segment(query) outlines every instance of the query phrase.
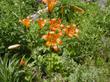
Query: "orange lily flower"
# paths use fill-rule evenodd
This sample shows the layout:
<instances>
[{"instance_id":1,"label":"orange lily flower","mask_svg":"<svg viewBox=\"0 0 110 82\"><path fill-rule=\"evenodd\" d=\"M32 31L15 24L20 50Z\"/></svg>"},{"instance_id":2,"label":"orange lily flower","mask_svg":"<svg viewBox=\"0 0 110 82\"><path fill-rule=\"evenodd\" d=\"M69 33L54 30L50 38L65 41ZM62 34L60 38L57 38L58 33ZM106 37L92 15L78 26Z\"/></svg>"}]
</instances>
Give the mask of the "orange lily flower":
<instances>
[{"instance_id":1,"label":"orange lily flower","mask_svg":"<svg viewBox=\"0 0 110 82\"><path fill-rule=\"evenodd\" d=\"M56 48L57 51L57 47L54 46L61 45L62 44L62 40L61 42L59 34L55 34L55 32L50 32L47 34L42 36L43 39L46 40L46 46L51 47L54 49Z\"/></svg>"},{"instance_id":2,"label":"orange lily flower","mask_svg":"<svg viewBox=\"0 0 110 82\"><path fill-rule=\"evenodd\" d=\"M54 18L49 21L50 25L52 25L56 23L61 24L61 20L62 21L59 17L58 19Z\"/></svg>"},{"instance_id":3,"label":"orange lily flower","mask_svg":"<svg viewBox=\"0 0 110 82\"><path fill-rule=\"evenodd\" d=\"M48 5L48 12L51 12L55 6L57 1L58 0L43 0L41 1Z\"/></svg>"},{"instance_id":4,"label":"orange lily flower","mask_svg":"<svg viewBox=\"0 0 110 82\"><path fill-rule=\"evenodd\" d=\"M39 27L42 29L46 23L46 20L45 20L41 18L37 20Z\"/></svg>"},{"instance_id":5,"label":"orange lily flower","mask_svg":"<svg viewBox=\"0 0 110 82\"><path fill-rule=\"evenodd\" d=\"M60 31L62 26L61 23L61 19L60 18L58 19L54 19L56 18L52 19L48 22L50 22L50 30L53 31Z\"/></svg>"},{"instance_id":6,"label":"orange lily flower","mask_svg":"<svg viewBox=\"0 0 110 82\"><path fill-rule=\"evenodd\" d=\"M52 12L53 8L55 7L56 3L57 0L48 0L48 12Z\"/></svg>"},{"instance_id":7,"label":"orange lily flower","mask_svg":"<svg viewBox=\"0 0 110 82\"><path fill-rule=\"evenodd\" d=\"M59 50L58 45L57 47L56 45L51 48L56 52L60 51Z\"/></svg>"},{"instance_id":8,"label":"orange lily flower","mask_svg":"<svg viewBox=\"0 0 110 82\"><path fill-rule=\"evenodd\" d=\"M25 28L29 28L30 24L30 20L31 19L27 18L19 21L24 25L25 26L27 27Z\"/></svg>"},{"instance_id":9,"label":"orange lily flower","mask_svg":"<svg viewBox=\"0 0 110 82\"><path fill-rule=\"evenodd\" d=\"M77 34L79 31L76 27L72 26L66 26L68 27L64 29L65 33L71 38L74 36L77 36Z\"/></svg>"},{"instance_id":10,"label":"orange lily flower","mask_svg":"<svg viewBox=\"0 0 110 82\"><path fill-rule=\"evenodd\" d=\"M20 61L20 65L25 65L26 63L24 59L22 58Z\"/></svg>"},{"instance_id":11,"label":"orange lily flower","mask_svg":"<svg viewBox=\"0 0 110 82\"><path fill-rule=\"evenodd\" d=\"M55 25L50 25L50 30L53 31L60 31L61 29L60 28L60 24L53 24Z\"/></svg>"},{"instance_id":12,"label":"orange lily flower","mask_svg":"<svg viewBox=\"0 0 110 82\"><path fill-rule=\"evenodd\" d=\"M63 36L63 33L61 29L57 34L60 36Z\"/></svg>"},{"instance_id":13,"label":"orange lily flower","mask_svg":"<svg viewBox=\"0 0 110 82\"><path fill-rule=\"evenodd\" d=\"M52 18L54 19L50 19L49 23L50 23L51 26L53 24L56 23L56 18Z\"/></svg>"}]
</instances>

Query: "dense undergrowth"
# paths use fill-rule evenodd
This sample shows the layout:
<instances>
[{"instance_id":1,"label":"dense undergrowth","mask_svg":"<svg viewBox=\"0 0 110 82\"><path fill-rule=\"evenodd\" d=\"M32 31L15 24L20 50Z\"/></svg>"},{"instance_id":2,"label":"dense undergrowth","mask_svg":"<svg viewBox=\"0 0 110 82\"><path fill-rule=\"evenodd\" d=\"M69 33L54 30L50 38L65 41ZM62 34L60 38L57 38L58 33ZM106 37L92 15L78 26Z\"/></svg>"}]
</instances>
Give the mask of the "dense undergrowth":
<instances>
[{"instance_id":1,"label":"dense undergrowth","mask_svg":"<svg viewBox=\"0 0 110 82\"><path fill-rule=\"evenodd\" d=\"M110 5L108 4L106 8L102 10L98 7L96 2L89 2L91 3L82 2L74 0L61 0L62 3L57 4L55 8L53 9L52 13L43 13L38 19L42 17L44 19L48 21L42 29L39 26L38 22L36 21L31 23L27 30L24 24L23 26L19 21L19 19L23 19L37 11L45 7L44 4L39 3L34 0L1 0L0 3L0 82L109 82L110 80L110 25ZM67 25L71 25L76 24L75 28L79 30L78 34L75 36L70 34L64 30L64 35L59 39L63 40L61 46L59 42L55 44L56 46L47 44L47 46L45 45L46 41L48 42L49 40L45 38L42 38L42 36L48 34L49 30L50 32L49 26L51 26L51 24L49 24L49 19L53 19L54 18L59 19L60 17L61 21L61 25L62 23L66 29ZM20 46L14 49L8 49L9 45L10 46L15 44L19 44ZM80 12L78 12L73 9L77 7L84 9ZM56 34L59 31L55 31ZM70 37L67 36L69 35Z\"/></svg>"}]
</instances>

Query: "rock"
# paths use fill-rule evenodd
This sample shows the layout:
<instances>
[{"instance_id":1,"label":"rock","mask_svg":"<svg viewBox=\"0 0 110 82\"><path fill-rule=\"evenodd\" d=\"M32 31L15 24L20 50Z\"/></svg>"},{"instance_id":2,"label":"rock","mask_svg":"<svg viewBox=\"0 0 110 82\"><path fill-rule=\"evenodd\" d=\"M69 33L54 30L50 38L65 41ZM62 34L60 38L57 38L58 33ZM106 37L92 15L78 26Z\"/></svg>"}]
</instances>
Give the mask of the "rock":
<instances>
[{"instance_id":1,"label":"rock","mask_svg":"<svg viewBox=\"0 0 110 82\"><path fill-rule=\"evenodd\" d=\"M100 7L102 10L105 9L107 2L107 0L99 0L98 3Z\"/></svg>"}]
</instances>

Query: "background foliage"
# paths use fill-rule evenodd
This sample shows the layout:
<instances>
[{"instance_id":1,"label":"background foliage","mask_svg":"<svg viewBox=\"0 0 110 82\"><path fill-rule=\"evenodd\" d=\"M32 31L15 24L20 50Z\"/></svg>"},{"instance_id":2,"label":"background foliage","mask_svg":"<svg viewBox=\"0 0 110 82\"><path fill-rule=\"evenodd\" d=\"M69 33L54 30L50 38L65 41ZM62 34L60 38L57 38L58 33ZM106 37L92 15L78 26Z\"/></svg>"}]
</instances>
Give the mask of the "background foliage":
<instances>
[{"instance_id":1,"label":"background foliage","mask_svg":"<svg viewBox=\"0 0 110 82\"><path fill-rule=\"evenodd\" d=\"M97 2L92 2L88 3L84 2L80 2L79 0L60 0L63 2L60 4L56 5L51 16L51 18L62 18L62 23L66 24L70 24L75 23L77 26L80 32L79 31L78 39L74 38L70 40L64 39L64 41L66 41L62 47L61 45L61 51L57 52L53 52L50 48L46 47L41 43L45 42L40 38L38 33L39 31L39 27L37 23L31 25L31 27L28 31L23 25L19 23L19 19L21 19L25 18L29 15L33 14L36 11L40 9L46 7L42 5L44 4L40 4L34 0L1 0L0 3L0 82L37 82L90 82L108 82L110 81L109 76L110 78L110 19L110 4L107 4L107 7L103 10L101 10L98 5L97 7ZM70 5L80 7L84 9L85 13L83 14L78 13L71 10ZM8 50L8 46L15 44L19 44L18 43L22 46L16 49ZM61 14L61 9L60 5L65 5L67 6L64 8L64 12L65 13ZM40 16L46 18L48 18L47 12ZM22 58L26 63L22 65L21 66L20 62ZM46 29L42 29L41 34L44 33ZM67 47L71 45L71 48Z\"/></svg>"}]
</instances>

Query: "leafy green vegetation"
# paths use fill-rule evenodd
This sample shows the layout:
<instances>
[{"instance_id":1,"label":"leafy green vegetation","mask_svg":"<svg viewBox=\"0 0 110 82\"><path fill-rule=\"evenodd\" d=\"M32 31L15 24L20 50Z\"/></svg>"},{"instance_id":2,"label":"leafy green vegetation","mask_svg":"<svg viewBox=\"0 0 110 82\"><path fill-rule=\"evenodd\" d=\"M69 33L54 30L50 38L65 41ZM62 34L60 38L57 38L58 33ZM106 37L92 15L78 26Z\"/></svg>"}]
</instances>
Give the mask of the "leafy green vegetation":
<instances>
[{"instance_id":1,"label":"leafy green vegetation","mask_svg":"<svg viewBox=\"0 0 110 82\"><path fill-rule=\"evenodd\" d=\"M47 6L43 4L45 3L40 3L34 0L1 0L0 3L0 82L109 82L110 80L110 24L110 7L109 0L107 5L105 9L101 10L100 8L97 4L97 2L82 2L79 0L59 0L59 1L51 11L43 13L34 21L30 19L26 18L28 16L46 7ZM52 23L54 19L55 23ZM68 30L71 28L70 32ZM51 36L51 40L49 39ZM53 31L54 28L54 33Z\"/></svg>"}]
</instances>

